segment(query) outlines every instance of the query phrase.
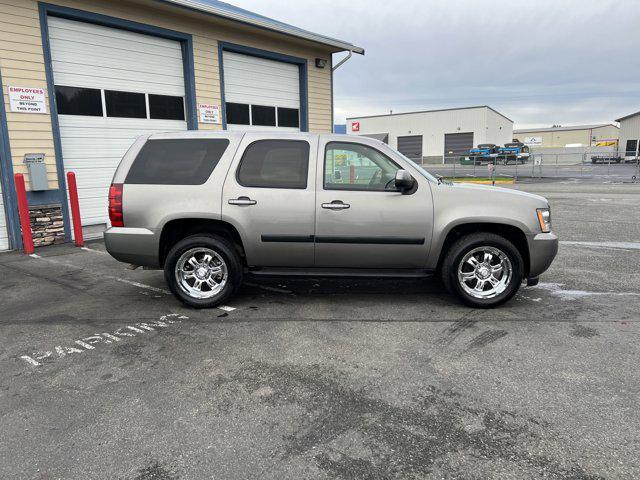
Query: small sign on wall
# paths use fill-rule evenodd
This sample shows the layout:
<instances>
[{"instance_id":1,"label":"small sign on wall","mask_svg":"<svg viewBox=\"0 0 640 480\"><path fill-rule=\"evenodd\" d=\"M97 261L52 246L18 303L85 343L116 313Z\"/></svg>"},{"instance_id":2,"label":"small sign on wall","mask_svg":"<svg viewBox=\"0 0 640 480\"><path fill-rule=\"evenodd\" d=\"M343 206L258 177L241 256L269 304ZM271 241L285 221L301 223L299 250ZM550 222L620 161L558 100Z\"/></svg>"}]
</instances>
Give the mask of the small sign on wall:
<instances>
[{"instance_id":1,"label":"small sign on wall","mask_svg":"<svg viewBox=\"0 0 640 480\"><path fill-rule=\"evenodd\" d=\"M46 114L47 112L45 97L45 90L40 88L20 87L15 87L9 86L8 89L10 104L10 108L12 112L23 113L42 114Z\"/></svg>"},{"instance_id":2,"label":"small sign on wall","mask_svg":"<svg viewBox=\"0 0 640 480\"><path fill-rule=\"evenodd\" d=\"M210 104L198 104L199 119L200 123L211 124L221 124L220 115L220 108L218 105Z\"/></svg>"},{"instance_id":3,"label":"small sign on wall","mask_svg":"<svg viewBox=\"0 0 640 480\"><path fill-rule=\"evenodd\" d=\"M359 132L360 130L360 122L352 122L351 124L351 128L352 132Z\"/></svg>"}]
</instances>

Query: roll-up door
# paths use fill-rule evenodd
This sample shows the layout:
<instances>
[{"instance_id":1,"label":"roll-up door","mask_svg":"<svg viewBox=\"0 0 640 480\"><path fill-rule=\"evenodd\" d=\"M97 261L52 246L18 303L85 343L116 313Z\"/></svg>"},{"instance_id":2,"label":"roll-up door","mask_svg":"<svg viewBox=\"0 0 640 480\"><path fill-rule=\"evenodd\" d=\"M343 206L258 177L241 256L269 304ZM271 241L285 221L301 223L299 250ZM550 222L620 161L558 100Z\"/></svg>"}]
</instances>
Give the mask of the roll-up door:
<instances>
[{"instance_id":1,"label":"roll-up door","mask_svg":"<svg viewBox=\"0 0 640 480\"><path fill-rule=\"evenodd\" d=\"M228 130L267 130L276 129L290 131L300 131L300 70L298 65L232 52L223 51L223 67L226 121Z\"/></svg>"},{"instance_id":2,"label":"roll-up door","mask_svg":"<svg viewBox=\"0 0 640 480\"><path fill-rule=\"evenodd\" d=\"M445 134L445 138L444 145L445 145L444 152L445 157L456 157L467 154L470 149L473 148L473 142L474 136L473 132L465 132L463 133L457 133Z\"/></svg>"},{"instance_id":3,"label":"roll-up door","mask_svg":"<svg viewBox=\"0 0 640 480\"><path fill-rule=\"evenodd\" d=\"M415 135L413 136L401 136L397 137L397 141L398 151L404 155L408 158L421 164L422 159L422 155L423 139L422 135Z\"/></svg>"},{"instance_id":4,"label":"roll-up door","mask_svg":"<svg viewBox=\"0 0 640 480\"><path fill-rule=\"evenodd\" d=\"M107 204L108 188L119 161L137 137L148 133L187 130L182 50L180 42L143 34L50 16L48 22L53 74L56 91L56 101L65 172L74 171L77 177L83 225L99 225L108 223Z\"/></svg>"}]
</instances>

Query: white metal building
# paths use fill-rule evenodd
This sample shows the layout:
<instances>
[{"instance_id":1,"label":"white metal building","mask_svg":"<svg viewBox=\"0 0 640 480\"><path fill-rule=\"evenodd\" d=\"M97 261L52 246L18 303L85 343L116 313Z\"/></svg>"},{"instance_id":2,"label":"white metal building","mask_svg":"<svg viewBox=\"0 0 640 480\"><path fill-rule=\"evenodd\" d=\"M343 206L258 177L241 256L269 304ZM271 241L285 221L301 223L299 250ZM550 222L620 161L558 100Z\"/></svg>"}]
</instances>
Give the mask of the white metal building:
<instances>
[{"instance_id":1,"label":"white metal building","mask_svg":"<svg viewBox=\"0 0 640 480\"><path fill-rule=\"evenodd\" d=\"M386 142L413 160L441 161L456 158L468 152L470 148L485 143L502 145L512 141L513 124L512 120L488 106L470 107L358 117L347 118L347 130L348 134L372 136Z\"/></svg>"},{"instance_id":2,"label":"white metal building","mask_svg":"<svg viewBox=\"0 0 640 480\"><path fill-rule=\"evenodd\" d=\"M620 123L619 140L619 152L625 156L635 156L638 151L638 143L640 140L640 112L636 112L618 119L616 121Z\"/></svg>"}]
</instances>

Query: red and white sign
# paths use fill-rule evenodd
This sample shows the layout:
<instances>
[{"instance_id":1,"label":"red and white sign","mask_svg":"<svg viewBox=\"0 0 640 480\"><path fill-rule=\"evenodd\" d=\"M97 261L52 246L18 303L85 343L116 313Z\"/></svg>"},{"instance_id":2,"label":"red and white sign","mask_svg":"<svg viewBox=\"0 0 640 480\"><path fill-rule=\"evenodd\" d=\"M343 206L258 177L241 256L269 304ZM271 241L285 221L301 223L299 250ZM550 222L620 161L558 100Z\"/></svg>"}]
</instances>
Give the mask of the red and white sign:
<instances>
[{"instance_id":1,"label":"red and white sign","mask_svg":"<svg viewBox=\"0 0 640 480\"><path fill-rule=\"evenodd\" d=\"M199 118L200 123L216 124L220 124L220 108L218 105L210 104L198 104Z\"/></svg>"},{"instance_id":2,"label":"red and white sign","mask_svg":"<svg viewBox=\"0 0 640 480\"><path fill-rule=\"evenodd\" d=\"M10 104L10 108L12 112L22 113L45 114L47 113L45 94L45 90L40 88L18 87L9 86L8 89Z\"/></svg>"},{"instance_id":3,"label":"red and white sign","mask_svg":"<svg viewBox=\"0 0 640 480\"><path fill-rule=\"evenodd\" d=\"M360 122L352 122L351 124L351 128L352 132L359 132L360 130Z\"/></svg>"}]
</instances>

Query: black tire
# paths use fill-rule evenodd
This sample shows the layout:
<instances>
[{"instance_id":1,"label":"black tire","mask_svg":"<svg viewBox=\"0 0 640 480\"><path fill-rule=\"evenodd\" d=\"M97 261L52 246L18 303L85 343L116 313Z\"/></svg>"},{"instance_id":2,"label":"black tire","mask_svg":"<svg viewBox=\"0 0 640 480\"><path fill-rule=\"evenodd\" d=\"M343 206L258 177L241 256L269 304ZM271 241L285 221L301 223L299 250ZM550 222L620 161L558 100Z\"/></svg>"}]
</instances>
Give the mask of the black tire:
<instances>
[{"instance_id":1,"label":"black tire","mask_svg":"<svg viewBox=\"0 0 640 480\"><path fill-rule=\"evenodd\" d=\"M225 239L216 235L199 234L182 239L172 247L166 258L164 267L165 279L172 293L183 303L194 308L211 308L222 304L233 294L242 282L243 272L243 267L241 259L233 245ZM212 250L223 259L227 270L227 281L222 290L210 298L196 298L188 294L179 284L175 272L177 263L184 253L198 247L202 247Z\"/></svg>"},{"instance_id":2,"label":"black tire","mask_svg":"<svg viewBox=\"0 0 640 480\"><path fill-rule=\"evenodd\" d=\"M447 251L441 265L441 274L443 282L448 291L456 296L466 305L477 308L492 308L503 304L512 298L520 288L524 275L524 263L521 255L517 248L510 241L499 235L486 232L481 232L462 236ZM511 263L512 273L511 278L504 291L491 298L476 298L465 291L458 280L458 267L466 254L479 247L491 247L500 251L506 255Z\"/></svg>"}]
</instances>

